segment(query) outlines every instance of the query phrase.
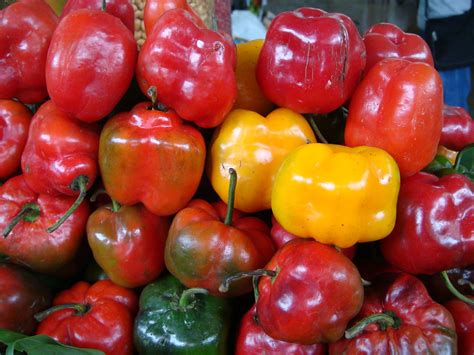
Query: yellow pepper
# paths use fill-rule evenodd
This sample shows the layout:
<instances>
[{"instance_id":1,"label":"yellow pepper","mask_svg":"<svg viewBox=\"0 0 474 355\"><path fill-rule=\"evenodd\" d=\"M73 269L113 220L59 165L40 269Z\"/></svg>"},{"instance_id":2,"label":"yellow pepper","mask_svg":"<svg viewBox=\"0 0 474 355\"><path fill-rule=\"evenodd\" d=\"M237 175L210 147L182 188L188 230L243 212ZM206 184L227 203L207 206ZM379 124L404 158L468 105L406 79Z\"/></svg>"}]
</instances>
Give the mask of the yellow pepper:
<instances>
[{"instance_id":1,"label":"yellow pepper","mask_svg":"<svg viewBox=\"0 0 474 355\"><path fill-rule=\"evenodd\" d=\"M326 244L333 244L342 248L347 248L358 242L366 242L378 240L388 236L394 227L398 194L400 186L400 178L398 166L393 158L381 149L363 146L352 148L336 145L316 143L306 145L295 150L284 160L275 178L271 202L273 213L278 222L288 231L302 237L312 238Z\"/></svg>"},{"instance_id":2,"label":"yellow pepper","mask_svg":"<svg viewBox=\"0 0 474 355\"><path fill-rule=\"evenodd\" d=\"M226 118L221 126L215 131L210 147L207 168L207 174L214 189L222 200L227 203L228 197L229 175L228 168L234 168L238 175L234 206L238 209L245 212L254 212L271 208L271 193L274 176L286 155L299 146L317 141L310 126L303 116L288 109L280 108L272 111L266 118L255 112L241 109L233 110Z\"/></svg>"}]
</instances>

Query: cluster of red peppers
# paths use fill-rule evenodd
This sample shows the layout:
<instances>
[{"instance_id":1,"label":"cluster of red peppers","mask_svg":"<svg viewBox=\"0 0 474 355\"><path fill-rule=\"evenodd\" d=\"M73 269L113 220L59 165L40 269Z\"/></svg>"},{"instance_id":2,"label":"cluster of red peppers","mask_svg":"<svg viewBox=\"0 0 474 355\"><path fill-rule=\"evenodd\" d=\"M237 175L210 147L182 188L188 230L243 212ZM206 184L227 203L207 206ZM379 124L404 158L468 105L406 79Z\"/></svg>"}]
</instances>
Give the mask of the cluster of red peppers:
<instances>
[{"instance_id":1,"label":"cluster of red peppers","mask_svg":"<svg viewBox=\"0 0 474 355\"><path fill-rule=\"evenodd\" d=\"M0 291L0 349L27 351L20 332L52 346L71 346L112 355L137 353L270 354L420 353L473 354L474 348L474 122L464 109L443 105L443 86L424 39L386 23L374 25L362 37L350 17L309 7L281 13L272 21L265 39L236 46L228 34L209 29L184 0L148 0L144 13L147 39L139 51L133 37L134 15L130 1L69 0L59 18L43 0L19 0L0 11ZM87 277L94 264L101 276Z\"/></svg>"}]
</instances>

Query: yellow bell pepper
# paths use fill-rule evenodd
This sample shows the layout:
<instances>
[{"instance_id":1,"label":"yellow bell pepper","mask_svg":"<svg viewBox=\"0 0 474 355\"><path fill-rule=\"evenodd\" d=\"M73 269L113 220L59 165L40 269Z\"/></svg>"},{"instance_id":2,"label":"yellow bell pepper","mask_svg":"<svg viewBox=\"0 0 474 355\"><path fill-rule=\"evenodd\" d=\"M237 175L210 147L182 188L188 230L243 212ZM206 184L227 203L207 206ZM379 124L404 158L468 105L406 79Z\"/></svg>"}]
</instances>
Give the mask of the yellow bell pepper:
<instances>
[{"instance_id":1,"label":"yellow bell pepper","mask_svg":"<svg viewBox=\"0 0 474 355\"><path fill-rule=\"evenodd\" d=\"M271 208L271 193L274 177L285 156L299 146L317 141L309 124L303 116L288 109L280 108L272 111L266 118L255 112L241 109L233 110L226 118L223 123L214 133L210 148L207 169L207 174L214 189L222 200L227 203L228 197L229 176L228 169L233 168L237 171L238 177L234 204L235 208L245 212L254 212Z\"/></svg>"},{"instance_id":2,"label":"yellow bell pepper","mask_svg":"<svg viewBox=\"0 0 474 355\"><path fill-rule=\"evenodd\" d=\"M389 235L395 224L397 201L400 184L400 176L398 167L394 159L382 149L364 146L352 148L336 145L316 143L306 145L295 150L284 160L275 178L271 202L273 213L278 222L288 231L302 237L313 238L320 242L346 248L358 242L367 242L381 239Z\"/></svg>"}]
</instances>

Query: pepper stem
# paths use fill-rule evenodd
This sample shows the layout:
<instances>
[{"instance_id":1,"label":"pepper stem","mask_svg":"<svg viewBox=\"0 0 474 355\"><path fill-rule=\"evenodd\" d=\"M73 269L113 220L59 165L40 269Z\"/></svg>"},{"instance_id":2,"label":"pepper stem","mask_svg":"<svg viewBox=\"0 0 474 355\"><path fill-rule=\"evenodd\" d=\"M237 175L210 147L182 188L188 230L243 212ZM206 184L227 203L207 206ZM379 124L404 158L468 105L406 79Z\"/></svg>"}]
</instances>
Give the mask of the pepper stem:
<instances>
[{"instance_id":1,"label":"pepper stem","mask_svg":"<svg viewBox=\"0 0 474 355\"><path fill-rule=\"evenodd\" d=\"M383 312L385 313L374 314L370 315L358 322L352 327L345 331L345 339L351 339L357 336L364 331L367 326L376 322L383 331L388 327L398 328L400 326L400 322L399 318L394 315L393 312Z\"/></svg>"},{"instance_id":2,"label":"pepper stem","mask_svg":"<svg viewBox=\"0 0 474 355\"><path fill-rule=\"evenodd\" d=\"M83 201L86 195L87 191L87 185L90 179L85 175L80 175L74 179L70 186L73 191L78 191L80 192L76 200L60 219L46 230L51 233L58 229L66 220L79 206Z\"/></svg>"},{"instance_id":3,"label":"pepper stem","mask_svg":"<svg viewBox=\"0 0 474 355\"><path fill-rule=\"evenodd\" d=\"M112 211L114 212L118 212L120 210L121 206L118 202L113 199L112 200Z\"/></svg>"},{"instance_id":4,"label":"pepper stem","mask_svg":"<svg viewBox=\"0 0 474 355\"><path fill-rule=\"evenodd\" d=\"M208 294L208 290L203 288L191 288L183 291L179 300L179 306L181 309L185 309L190 303L194 298L195 294Z\"/></svg>"},{"instance_id":5,"label":"pepper stem","mask_svg":"<svg viewBox=\"0 0 474 355\"><path fill-rule=\"evenodd\" d=\"M40 214L40 206L35 203L28 203L23 206L19 212L5 228L2 233L3 237L7 237L16 225L22 220L30 222L34 222L38 218Z\"/></svg>"},{"instance_id":6,"label":"pepper stem","mask_svg":"<svg viewBox=\"0 0 474 355\"><path fill-rule=\"evenodd\" d=\"M101 9L102 12L105 12L106 10L106 0L102 0Z\"/></svg>"},{"instance_id":7,"label":"pepper stem","mask_svg":"<svg viewBox=\"0 0 474 355\"><path fill-rule=\"evenodd\" d=\"M226 277L219 287L219 292L224 293L229 291L230 284L235 281L248 277L255 277L268 276L273 278L277 276L277 272L273 270L263 269L259 269L255 270L246 272L240 272ZM258 299L258 291L256 295ZM256 284L255 280L254 282L254 286Z\"/></svg>"},{"instance_id":8,"label":"pepper stem","mask_svg":"<svg viewBox=\"0 0 474 355\"><path fill-rule=\"evenodd\" d=\"M35 321L40 322L46 318L53 313L60 310L67 309L71 309L75 310L75 314L79 316L80 316L86 313L90 308L91 307L85 304L75 303L66 303L68 304L63 304L57 305L38 313L34 315Z\"/></svg>"},{"instance_id":9,"label":"pepper stem","mask_svg":"<svg viewBox=\"0 0 474 355\"><path fill-rule=\"evenodd\" d=\"M314 132L317 137L318 141L323 143L328 144L328 142L319 129L316 123L313 115L309 115L309 121L310 125Z\"/></svg>"},{"instance_id":10,"label":"pepper stem","mask_svg":"<svg viewBox=\"0 0 474 355\"><path fill-rule=\"evenodd\" d=\"M446 270L440 273L440 274L444 281L446 286L453 295L462 301L472 306L474 306L474 300L467 297L457 290L451 282L448 275Z\"/></svg>"},{"instance_id":11,"label":"pepper stem","mask_svg":"<svg viewBox=\"0 0 474 355\"><path fill-rule=\"evenodd\" d=\"M237 174L234 168L229 168L229 172L230 178L228 194L228 199L226 215L224 222L225 225L229 226L231 225L234 206L235 195L235 191L237 182Z\"/></svg>"},{"instance_id":12,"label":"pepper stem","mask_svg":"<svg viewBox=\"0 0 474 355\"><path fill-rule=\"evenodd\" d=\"M147 95L150 97L152 104L151 109L153 110L157 110L163 112L167 112L168 110L168 108L163 104L159 102L157 102L157 90L155 86L151 86L147 91Z\"/></svg>"}]
</instances>

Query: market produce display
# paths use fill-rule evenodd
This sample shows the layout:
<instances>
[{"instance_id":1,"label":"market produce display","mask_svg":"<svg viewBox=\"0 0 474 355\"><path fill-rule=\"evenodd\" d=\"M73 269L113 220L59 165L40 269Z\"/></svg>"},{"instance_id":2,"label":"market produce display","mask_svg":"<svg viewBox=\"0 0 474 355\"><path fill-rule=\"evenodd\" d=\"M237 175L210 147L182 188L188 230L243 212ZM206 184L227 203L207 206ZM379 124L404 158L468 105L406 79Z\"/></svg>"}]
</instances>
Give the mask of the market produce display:
<instances>
[{"instance_id":1,"label":"market produce display","mask_svg":"<svg viewBox=\"0 0 474 355\"><path fill-rule=\"evenodd\" d=\"M139 17L130 0L69 0L54 10L43 0L17 0L0 11L0 353L40 355L225 354L473 354L474 342L474 123L468 111L443 104L443 86L425 40L388 23L375 24L363 35L348 16L308 7L280 13L273 19L265 38L235 45L230 35L208 25L184 0L147 0ZM133 34L137 19L145 19L146 39L137 44Z\"/></svg>"}]
</instances>

